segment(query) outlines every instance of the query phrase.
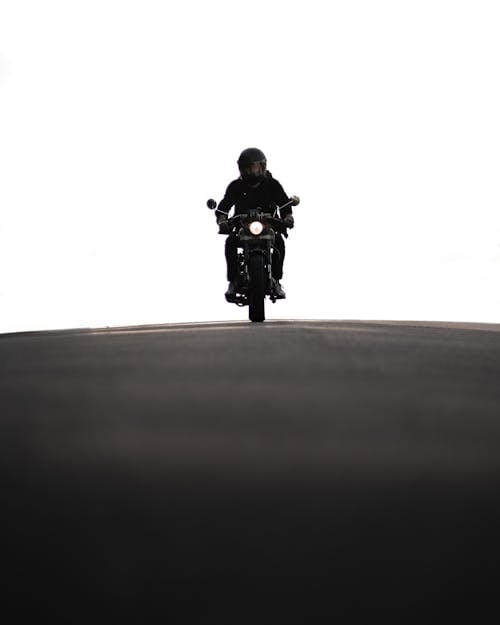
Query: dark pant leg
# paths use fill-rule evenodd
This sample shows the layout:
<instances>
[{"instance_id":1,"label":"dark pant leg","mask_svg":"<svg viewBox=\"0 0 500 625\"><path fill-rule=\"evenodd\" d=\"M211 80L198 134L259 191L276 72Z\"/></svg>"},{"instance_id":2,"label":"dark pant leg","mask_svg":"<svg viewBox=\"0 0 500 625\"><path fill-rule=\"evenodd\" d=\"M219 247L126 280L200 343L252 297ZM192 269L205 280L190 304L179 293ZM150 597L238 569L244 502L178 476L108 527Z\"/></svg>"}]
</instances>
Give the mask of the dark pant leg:
<instances>
[{"instance_id":1,"label":"dark pant leg","mask_svg":"<svg viewBox=\"0 0 500 625\"><path fill-rule=\"evenodd\" d=\"M235 234L231 234L226 238L225 247L225 254L227 265L227 277L228 281L236 281L238 278L238 269L237 246L237 238Z\"/></svg>"},{"instance_id":2,"label":"dark pant leg","mask_svg":"<svg viewBox=\"0 0 500 625\"><path fill-rule=\"evenodd\" d=\"M283 237L277 232L274 245L276 249L273 251L273 255L272 274L275 279L280 280L283 275L283 265L285 254L285 245Z\"/></svg>"}]
</instances>

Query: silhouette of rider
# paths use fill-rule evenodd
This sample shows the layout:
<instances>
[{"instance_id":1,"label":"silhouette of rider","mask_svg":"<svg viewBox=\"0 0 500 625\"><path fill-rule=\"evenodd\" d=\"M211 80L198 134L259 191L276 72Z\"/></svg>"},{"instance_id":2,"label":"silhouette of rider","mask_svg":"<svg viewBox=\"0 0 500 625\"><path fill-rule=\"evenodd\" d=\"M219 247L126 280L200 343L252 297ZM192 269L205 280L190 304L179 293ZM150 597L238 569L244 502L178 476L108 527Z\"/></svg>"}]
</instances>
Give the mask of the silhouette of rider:
<instances>
[{"instance_id":1,"label":"silhouette of rider","mask_svg":"<svg viewBox=\"0 0 500 625\"><path fill-rule=\"evenodd\" d=\"M277 208L290 200L280 183L267 170L267 161L263 152L257 148L246 148L240 155L237 162L240 173L240 177L230 183L216 211L216 217L221 233L230 235L226 238L225 251L227 266L227 276L229 283L225 296L230 298L234 296L237 290L238 281L237 236L230 233L228 222L228 213L234 205L234 215L247 213L253 209L260 208L274 215ZM278 253L273 253L272 274L275 281L275 292L279 298L286 298L285 293L280 283L283 273L283 264L285 253L285 243L280 233L276 233L275 246ZM293 228L294 220L290 206L280 211L280 216L283 220L286 227Z\"/></svg>"}]
</instances>

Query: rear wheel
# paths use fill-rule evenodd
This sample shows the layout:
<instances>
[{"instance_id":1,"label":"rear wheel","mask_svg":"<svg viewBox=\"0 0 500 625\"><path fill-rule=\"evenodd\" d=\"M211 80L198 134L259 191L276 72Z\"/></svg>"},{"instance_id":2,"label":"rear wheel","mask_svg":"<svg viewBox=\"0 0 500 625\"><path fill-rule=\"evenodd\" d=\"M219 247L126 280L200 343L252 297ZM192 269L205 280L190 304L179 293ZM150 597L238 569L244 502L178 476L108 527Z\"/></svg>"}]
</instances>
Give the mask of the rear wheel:
<instances>
[{"instance_id":1,"label":"rear wheel","mask_svg":"<svg viewBox=\"0 0 500 625\"><path fill-rule=\"evenodd\" d=\"M249 319L253 322L262 322L265 318L264 304L265 296L265 285L264 262L263 256L259 254L255 254L249 258Z\"/></svg>"}]
</instances>

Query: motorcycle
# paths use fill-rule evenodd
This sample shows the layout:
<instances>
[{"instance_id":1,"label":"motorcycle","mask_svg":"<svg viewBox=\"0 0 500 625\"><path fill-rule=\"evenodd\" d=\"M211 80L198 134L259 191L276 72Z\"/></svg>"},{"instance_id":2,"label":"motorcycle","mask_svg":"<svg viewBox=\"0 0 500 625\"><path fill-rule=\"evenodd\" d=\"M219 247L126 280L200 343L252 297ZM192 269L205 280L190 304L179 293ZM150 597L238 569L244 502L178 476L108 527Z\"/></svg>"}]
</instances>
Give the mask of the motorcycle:
<instances>
[{"instance_id":1,"label":"motorcycle","mask_svg":"<svg viewBox=\"0 0 500 625\"><path fill-rule=\"evenodd\" d=\"M236 233L237 247L243 249L238 254L238 279L235 297L227 300L239 306L249 306L249 320L253 322L261 322L265 320L265 297L268 296L273 304L278 298L275 289L275 281L272 275L272 260L274 255L279 253L275 246L276 232L280 232L287 238L287 229L282 219L276 217L277 212L289 206L297 206L301 200L296 196L292 196L288 202L274 210L272 214L258 207L246 214L239 214L227 219L228 231L218 234L227 234ZM212 199L208 199L207 206L212 210L216 209L217 203Z\"/></svg>"}]
</instances>

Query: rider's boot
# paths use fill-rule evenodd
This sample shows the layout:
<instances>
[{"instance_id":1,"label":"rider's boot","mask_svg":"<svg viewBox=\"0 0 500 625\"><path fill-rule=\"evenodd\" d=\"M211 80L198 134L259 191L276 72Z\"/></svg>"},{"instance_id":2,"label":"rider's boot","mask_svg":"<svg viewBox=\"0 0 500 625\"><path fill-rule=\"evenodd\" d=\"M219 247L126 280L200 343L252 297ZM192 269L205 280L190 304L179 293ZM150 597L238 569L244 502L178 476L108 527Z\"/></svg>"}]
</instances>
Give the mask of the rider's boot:
<instances>
[{"instance_id":1,"label":"rider's boot","mask_svg":"<svg viewBox=\"0 0 500 625\"><path fill-rule=\"evenodd\" d=\"M225 293L225 297L227 301L233 302L236 296L237 289L237 285L236 281L230 281L228 287L228 288Z\"/></svg>"},{"instance_id":2,"label":"rider's boot","mask_svg":"<svg viewBox=\"0 0 500 625\"><path fill-rule=\"evenodd\" d=\"M286 294L281 285L279 280L275 278L274 283L274 291L277 299L284 299L286 298Z\"/></svg>"}]
</instances>

